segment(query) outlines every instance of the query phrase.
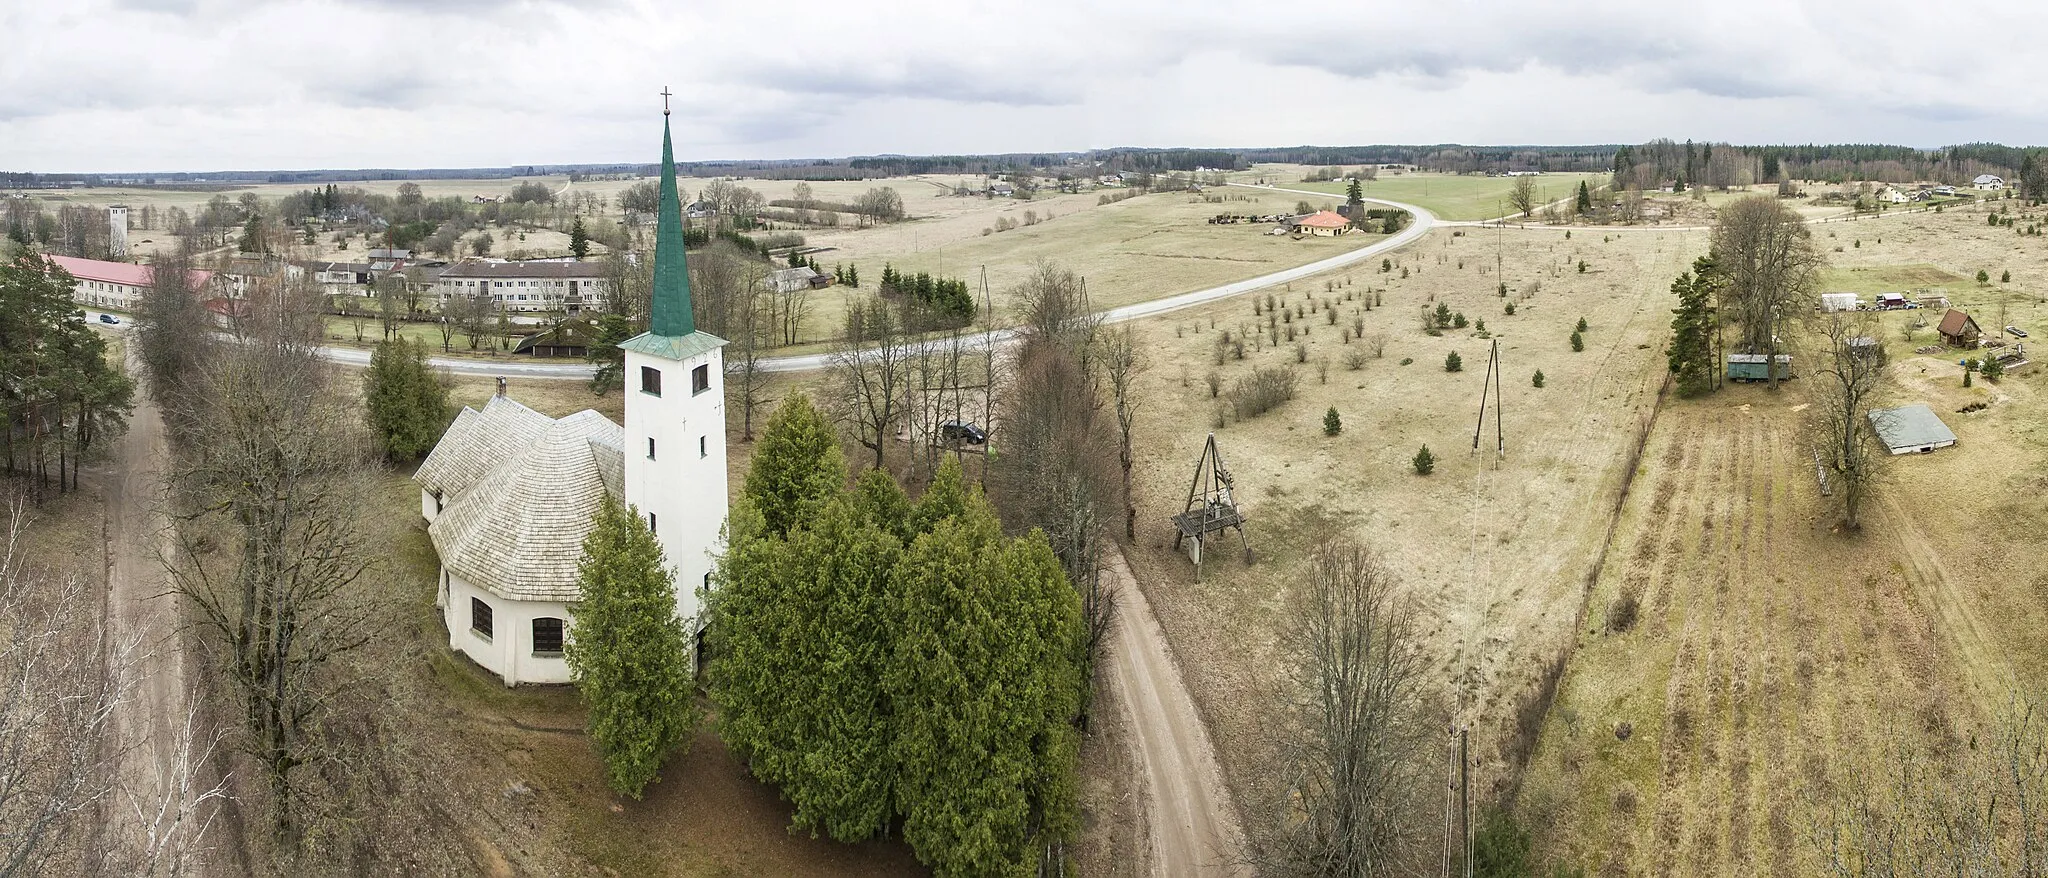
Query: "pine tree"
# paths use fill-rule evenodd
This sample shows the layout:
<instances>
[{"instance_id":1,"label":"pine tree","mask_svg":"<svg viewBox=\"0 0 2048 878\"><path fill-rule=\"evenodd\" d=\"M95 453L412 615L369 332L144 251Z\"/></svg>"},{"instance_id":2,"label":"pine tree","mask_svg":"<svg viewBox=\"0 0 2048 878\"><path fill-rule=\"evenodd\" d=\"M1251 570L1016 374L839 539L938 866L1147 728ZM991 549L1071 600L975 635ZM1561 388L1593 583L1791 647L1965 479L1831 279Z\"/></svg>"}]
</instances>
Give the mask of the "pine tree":
<instances>
[{"instance_id":1,"label":"pine tree","mask_svg":"<svg viewBox=\"0 0 2048 878\"><path fill-rule=\"evenodd\" d=\"M589 252L589 237L582 217L579 215L574 219L570 233L570 249L573 256L579 260L586 258Z\"/></svg>"},{"instance_id":2,"label":"pine tree","mask_svg":"<svg viewBox=\"0 0 2048 878\"><path fill-rule=\"evenodd\" d=\"M847 273L847 284L849 287L858 288L860 284L858 274L857 265L849 265Z\"/></svg>"},{"instance_id":3,"label":"pine tree","mask_svg":"<svg viewBox=\"0 0 2048 878\"><path fill-rule=\"evenodd\" d=\"M1446 358L1444 367L1444 371L1449 372L1457 372L1462 371L1462 361L1458 354L1454 351L1449 353Z\"/></svg>"},{"instance_id":4,"label":"pine tree","mask_svg":"<svg viewBox=\"0 0 2048 878\"><path fill-rule=\"evenodd\" d=\"M1363 203L1362 188L1362 183L1359 179L1354 177L1350 181L1347 187L1347 200L1350 205L1357 207Z\"/></svg>"},{"instance_id":5,"label":"pine tree","mask_svg":"<svg viewBox=\"0 0 2048 878\"><path fill-rule=\"evenodd\" d=\"M438 440L447 423L446 390L430 370L425 346L403 337L379 343L372 352L370 364L363 377L367 419L389 457L394 460L414 460L429 452Z\"/></svg>"},{"instance_id":6,"label":"pine tree","mask_svg":"<svg viewBox=\"0 0 2048 878\"><path fill-rule=\"evenodd\" d=\"M1326 436L1335 436L1340 434L1342 430L1342 424L1340 415L1335 407L1330 407L1324 416L1323 427Z\"/></svg>"},{"instance_id":7,"label":"pine tree","mask_svg":"<svg viewBox=\"0 0 2048 878\"><path fill-rule=\"evenodd\" d=\"M1532 375L1532 386L1539 389L1544 387L1545 383L1545 374L1539 369Z\"/></svg>"},{"instance_id":8,"label":"pine tree","mask_svg":"<svg viewBox=\"0 0 2048 878\"><path fill-rule=\"evenodd\" d=\"M806 397L800 394L791 396L770 418L742 487L742 495L760 515L767 533L778 537L804 525L806 520L842 491L846 481L846 468L835 430Z\"/></svg>"},{"instance_id":9,"label":"pine tree","mask_svg":"<svg viewBox=\"0 0 2048 878\"><path fill-rule=\"evenodd\" d=\"M648 783L656 781L662 761L681 744L685 746L702 718L693 698L692 655L683 622L677 616L674 586L658 542L637 510L607 497L596 515L596 527L586 539L579 567L579 601L564 656L588 710L588 734L606 765L607 784L617 793L639 799Z\"/></svg>"},{"instance_id":10,"label":"pine tree","mask_svg":"<svg viewBox=\"0 0 2048 878\"><path fill-rule=\"evenodd\" d=\"M1589 186L1585 180L1581 180L1578 189L1576 207L1578 213L1584 215L1592 212L1593 206Z\"/></svg>"},{"instance_id":11,"label":"pine tree","mask_svg":"<svg viewBox=\"0 0 2048 878\"><path fill-rule=\"evenodd\" d=\"M1418 475L1430 475L1433 471L1435 458L1425 443L1412 460L1413 468Z\"/></svg>"},{"instance_id":12,"label":"pine tree","mask_svg":"<svg viewBox=\"0 0 2048 878\"><path fill-rule=\"evenodd\" d=\"M1570 337L1570 341L1571 347L1574 352L1582 352L1584 349L1584 341L1581 333L1575 330Z\"/></svg>"}]
</instances>

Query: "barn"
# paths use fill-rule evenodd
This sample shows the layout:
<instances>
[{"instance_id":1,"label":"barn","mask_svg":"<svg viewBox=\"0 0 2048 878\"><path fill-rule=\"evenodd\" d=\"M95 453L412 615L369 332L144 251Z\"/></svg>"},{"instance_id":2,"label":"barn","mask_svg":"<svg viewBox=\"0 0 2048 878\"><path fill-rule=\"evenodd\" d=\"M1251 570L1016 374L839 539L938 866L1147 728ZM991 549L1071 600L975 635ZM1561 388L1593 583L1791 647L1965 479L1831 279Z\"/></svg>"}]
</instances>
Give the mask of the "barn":
<instances>
[{"instance_id":1,"label":"barn","mask_svg":"<svg viewBox=\"0 0 2048 878\"><path fill-rule=\"evenodd\" d=\"M1926 453L1956 444L1957 437L1926 404L1914 404L1890 409L1872 409L1868 416L1875 432L1891 454Z\"/></svg>"},{"instance_id":2,"label":"barn","mask_svg":"<svg viewBox=\"0 0 2048 878\"><path fill-rule=\"evenodd\" d=\"M1944 315L1938 326L1937 331L1944 343L1952 347L1964 349L1975 349L1981 340L1981 330L1970 315L1960 310L1950 309Z\"/></svg>"}]
</instances>

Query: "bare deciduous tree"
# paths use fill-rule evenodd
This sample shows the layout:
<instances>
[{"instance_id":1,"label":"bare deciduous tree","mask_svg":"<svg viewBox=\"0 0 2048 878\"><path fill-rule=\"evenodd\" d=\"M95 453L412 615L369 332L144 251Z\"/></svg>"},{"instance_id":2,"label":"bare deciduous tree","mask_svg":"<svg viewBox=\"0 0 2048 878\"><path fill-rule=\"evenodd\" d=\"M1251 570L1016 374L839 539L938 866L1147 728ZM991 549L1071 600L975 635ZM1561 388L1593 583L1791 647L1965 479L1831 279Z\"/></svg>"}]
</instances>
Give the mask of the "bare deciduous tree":
<instances>
[{"instance_id":1,"label":"bare deciduous tree","mask_svg":"<svg viewBox=\"0 0 2048 878\"><path fill-rule=\"evenodd\" d=\"M729 318L732 322L721 335L728 339L724 363L727 376L727 391L742 413L743 439L751 442L754 414L761 404L766 372L762 369L761 354L763 349L772 345L776 331L771 310L774 304L772 293L761 288L766 272L764 263L750 262L742 269L737 290L730 294L736 300Z\"/></svg>"},{"instance_id":2,"label":"bare deciduous tree","mask_svg":"<svg viewBox=\"0 0 2048 878\"><path fill-rule=\"evenodd\" d=\"M2048 718L2041 706L2015 698L1989 734L1951 755L1905 748L1874 758L1859 752L1830 784L1809 789L1808 795L1822 811L1809 829L1809 841L1825 874L1842 878L1898 878L1928 875L1967 875L2048 876Z\"/></svg>"},{"instance_id":3,"label":"bare deciduous tree","mask_svg":"<svg viewBox=\"0 0 2048 878\"><path fill-rule=\"evenodd\" d=\"M1773 388L1781 376L1775 365L1782 343L1779 333L1799 311L1798 301L1810 292L1824 261L1800 215L1770 196L1750 196L1721 207L1712 235L1711 253L1727 281L1722 290L1721 314L1732 315L1740 327L1742 350L1766 355L1773 366L1769 371Z\"/></svg>"},{"instance_id":4,"label":"bare deciduous tree","mask_svg":"<svg viewBox=\"0 0 2048 878\"><path fill-rule=\"evenodd\" d=\"M849 306L844 336L832 356L831 380L836 389L830 398L837 420L851 427L856 442L874 453L873 467L885 468L887 448L904 413L903 395L907 381L907 365L916 351L905 325L908 318L879 298L872 297Z\"/></svg>"},{"instance_id":5,"label":"bare deciduous tree","mask_svg":"<svg viewBox=\"0 0 2048 878\"><path fill-rule=\"evenodd\" d=\"M1814 317L1814 333L1822 343L1807 386L1813 399L1815 440L1820 458L1840 487L1845 526L1852 530L1860 527L1860 511L1869 491L1873 488L1886 453L1880 448L1870 422L1872 408L1892 383L1884 348L1877 336L1881 329L1873 315L1848 312L1832 312Z\"/></svg>"},{"instance_id":6,"label":"bare deciduous tree","mask_svg":"<svg viewBox=\"0 0 2048 878\"><path fill-rule=\"evenodd\" d=\"M1122 493L1124 500L1124 528L1127 539L1135 539L1136 511L1132 494L1132 475L1134 460L1132 435L1138 401L1135 397L1135 379L1142 366L1130 326L1101 331L1097 337L1101 350L1098 360L1110 391L1118 434L1118 457L1122 480Z\"/></svg>"},{"instance_id":7,"label":"bare deciduous tree","mask_svg":"<svg viewBox=\"0 0 2048 878\"><path fill-rule=\"evenodd\" d=\"M1530 216L1537 205L1533 178L1528 176L1518 176L1515 180L1508 196L1509 203L1525 218Z\"/></svg>"},{"instance_id":8,"label":"bare deciduous tree","mask_svg":"<svg viewBox=\"0 0 2048 878\"><path fill-rule=\"evenodd\" d=\"M1331 538L1312 549L1308 574L1294 597L1293 624L1285 637L1294 676L1282 757L1291 787L1284 826L1260 855L1266 866L1283 875L1356 876L1399 874L1411 863L1422 835L1420 796L1432 790L1424 757L1430 738L1429 708L1422 690L1427 668L1420 652L1415 607L1377 557L1362 545Z\"/></svg>"}]
</instances>

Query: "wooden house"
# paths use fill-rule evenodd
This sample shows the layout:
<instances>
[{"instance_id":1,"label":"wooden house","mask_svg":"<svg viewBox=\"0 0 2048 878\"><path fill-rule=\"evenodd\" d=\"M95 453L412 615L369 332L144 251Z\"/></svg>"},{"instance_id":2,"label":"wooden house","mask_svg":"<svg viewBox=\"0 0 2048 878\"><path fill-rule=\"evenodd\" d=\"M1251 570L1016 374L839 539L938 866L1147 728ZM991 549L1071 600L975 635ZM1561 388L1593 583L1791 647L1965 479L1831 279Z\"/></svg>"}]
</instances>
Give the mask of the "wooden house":
<instances>
[{"instance_id":1,"label":"wooden house","mask_svg":"<svg viewBox=\"0 0 2048 878\"><path fill-rule=\"evenodd\" d=\"M1944 343L1952 347L1967 349L1974 349L1979 345L1982 335L1981 330L1972 318L1965 312L1955 309L1949 309L1936 328Z\"/></svg>"}]
</instances>

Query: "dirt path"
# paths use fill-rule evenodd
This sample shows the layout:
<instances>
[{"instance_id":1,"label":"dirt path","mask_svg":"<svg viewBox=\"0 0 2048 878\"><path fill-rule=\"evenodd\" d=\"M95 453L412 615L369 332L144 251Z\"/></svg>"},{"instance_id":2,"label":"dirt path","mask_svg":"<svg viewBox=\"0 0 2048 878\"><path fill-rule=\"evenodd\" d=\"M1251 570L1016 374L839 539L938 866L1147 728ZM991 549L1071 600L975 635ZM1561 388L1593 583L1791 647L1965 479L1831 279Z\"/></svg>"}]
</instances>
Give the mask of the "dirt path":
<instances>
[{"instance_id":1,"label":"dirt path","mask_svg":"<svg viewBox=\"0 0 2048 878\"><path fill-rule=\"evenodd\" d=\"M155 404L139 392L126 432L115 445L113 459L91 471L105 499L107 618L118 642L134 644L134 658L122 668L127 696L118 706L115 719L122 784L129 794L118 801L113 820L125 831L141 832L129 796L149 807L176 791L166 789L180 758L177 746L188 717L185 660L178 629L178 617L159 556L168 538L168 523L157 502L157 487L168 458L161 418Z\"/></svg>"},{"instance_id":2,"label":"dirt path","mask_svg":"<svg viewBox=\"0 0 2048 878\"><path fill-rule=\"evenodd\" d=\"M1110 643L1108 685L1123 711L1130 732L1127 738L1141 791L1141 818L1149 863L1135 872L1155 876L1249 875L1240 828L1209 735L1178 670L1162 630L1120 551L1112 547L1106 557L1106 568L1118 585L1116 624Z\"/></svg>"}]
</instances>

